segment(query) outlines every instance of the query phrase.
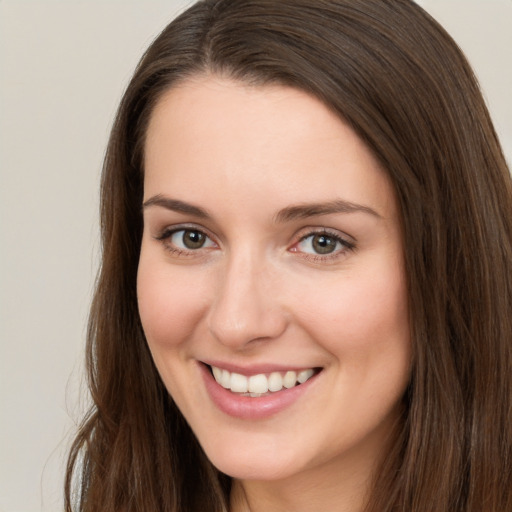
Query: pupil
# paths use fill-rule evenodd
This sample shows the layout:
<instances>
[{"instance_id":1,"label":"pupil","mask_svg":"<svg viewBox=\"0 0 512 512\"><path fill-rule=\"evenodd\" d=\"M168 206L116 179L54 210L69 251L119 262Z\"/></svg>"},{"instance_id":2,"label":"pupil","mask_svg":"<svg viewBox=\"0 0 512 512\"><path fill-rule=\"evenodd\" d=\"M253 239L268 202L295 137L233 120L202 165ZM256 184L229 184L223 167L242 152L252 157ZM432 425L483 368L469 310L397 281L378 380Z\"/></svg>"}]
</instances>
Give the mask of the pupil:
<instances>
[{"instance_id":1,"label":"pupil","mask_svg":"<svg viewBox=\"0 0 512 512\"><path fill-rule=\"evenodd\" d=\"M333 238L323 235L316 235L313 239L313 247L316 252L320 254L327 254L333 252L336 246L336 242Z\"/></svg>"},{"instance_id":2,"label":"pupil","mask_svg":"<svg viewBox=\"0 0 512 512\"><path fill-rule=\"evenodd\" d=\"M205 236L201 233L197 231L186 231L184 235L183 240L185 246L190 249L195 249L200 248L204 244Z\"/></svg>"}]
</instances>

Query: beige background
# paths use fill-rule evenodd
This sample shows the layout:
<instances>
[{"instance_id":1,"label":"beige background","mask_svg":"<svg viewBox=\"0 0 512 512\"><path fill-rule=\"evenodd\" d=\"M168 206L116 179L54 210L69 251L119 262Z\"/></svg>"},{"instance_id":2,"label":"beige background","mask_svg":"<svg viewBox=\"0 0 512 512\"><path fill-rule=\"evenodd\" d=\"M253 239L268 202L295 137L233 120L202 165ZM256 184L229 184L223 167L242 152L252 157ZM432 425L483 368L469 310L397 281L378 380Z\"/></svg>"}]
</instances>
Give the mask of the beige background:
<instances>
[{"instance_id":1,"label":"beige background","mask_svg":"<svg viewBox=\"0 0 512 512\"><path fill-rule=\"evenodd\" d=\"M131 72L144 48L175 14L191 1L129 1L115 0L91 1L0 0L0 423L0 512L60 511L64 456L75 421L80 416L85 399L79 400L85 326L98 253L97 211L97 190L102 157L112 117ZM469 56L479 77L510 163L512 158L512 0L424 0L420 3L445 25Z\"/></svg>"}]
</instances>

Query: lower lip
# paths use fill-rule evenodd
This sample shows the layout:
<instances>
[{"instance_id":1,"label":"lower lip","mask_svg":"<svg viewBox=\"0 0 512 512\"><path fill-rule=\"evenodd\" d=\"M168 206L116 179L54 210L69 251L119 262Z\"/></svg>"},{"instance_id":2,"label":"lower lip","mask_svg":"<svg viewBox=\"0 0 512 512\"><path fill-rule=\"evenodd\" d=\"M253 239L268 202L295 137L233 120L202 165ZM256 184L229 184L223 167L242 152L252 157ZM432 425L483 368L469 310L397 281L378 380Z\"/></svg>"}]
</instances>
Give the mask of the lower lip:
<instances>
[{"instance_id":1,"label":"lower lip","mask_svg":"<svg viewBox=\"0 0 512 512\"><path fill-rule=\"evenodd\" d=\"M319 372L304 383L291 388L260 397L249 397L236 394L224 388L216 382L208 367L204 364L200 363L201 371L208 394L213 402L221 411L230 416L242 419L251 420L263 419L268 418L284 410L298 400L315 382L319 374Z\"/></svg>"}]
</instances>

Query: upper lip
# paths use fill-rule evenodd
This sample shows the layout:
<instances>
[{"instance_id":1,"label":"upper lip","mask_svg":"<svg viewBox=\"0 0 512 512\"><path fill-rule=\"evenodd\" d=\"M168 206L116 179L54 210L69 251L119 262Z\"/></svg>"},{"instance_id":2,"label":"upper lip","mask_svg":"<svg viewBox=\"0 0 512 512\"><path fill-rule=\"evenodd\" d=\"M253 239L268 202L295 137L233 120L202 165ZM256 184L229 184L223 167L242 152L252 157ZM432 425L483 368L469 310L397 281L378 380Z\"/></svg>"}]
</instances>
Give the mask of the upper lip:
<instances>
[{"instance_id":1,"label":"upper lip","mask_svg":"<svg viewBox=\"0 0 512 512\"><path fill-rule=\"evenodd\" d=\"M302 366L270 363L263 363L247 365L240 365L222 361L209 360L201 362L211 367L212 366L227 370L231 373L236 373L247 376L262 374L268 374L274 372L279 372L294 371L299 372L311 368L319 368L316 366L306 365Z\"/></svg>"}]
</instances>

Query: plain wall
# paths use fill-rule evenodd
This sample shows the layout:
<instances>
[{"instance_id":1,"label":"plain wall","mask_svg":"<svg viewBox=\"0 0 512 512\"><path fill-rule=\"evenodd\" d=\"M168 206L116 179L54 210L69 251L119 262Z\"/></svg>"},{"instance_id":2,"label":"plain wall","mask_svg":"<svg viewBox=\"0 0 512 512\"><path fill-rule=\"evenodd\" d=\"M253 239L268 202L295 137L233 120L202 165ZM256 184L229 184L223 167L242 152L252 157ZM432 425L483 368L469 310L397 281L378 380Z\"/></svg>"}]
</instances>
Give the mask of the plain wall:
<instances>
[{"instance_id":1,"label":"plain wall","mask_svg":"<svg viewBox=\"0 0 512 512\"><path fill-rule=\"evenodd\" d=\"M136 63L145 48L174 15L192 2L180 0L92 1L0 0L0 353L0 512L62 511L62 484L65 455L74 426L87 401L85 392L80 393L86 320L98 258L97 212L99 175L108 133L118 101ZM512 156L512 0L424 0L419 2L446 27L466 52L480 80L510 164Z\"/></svg>"}]
</instances>

